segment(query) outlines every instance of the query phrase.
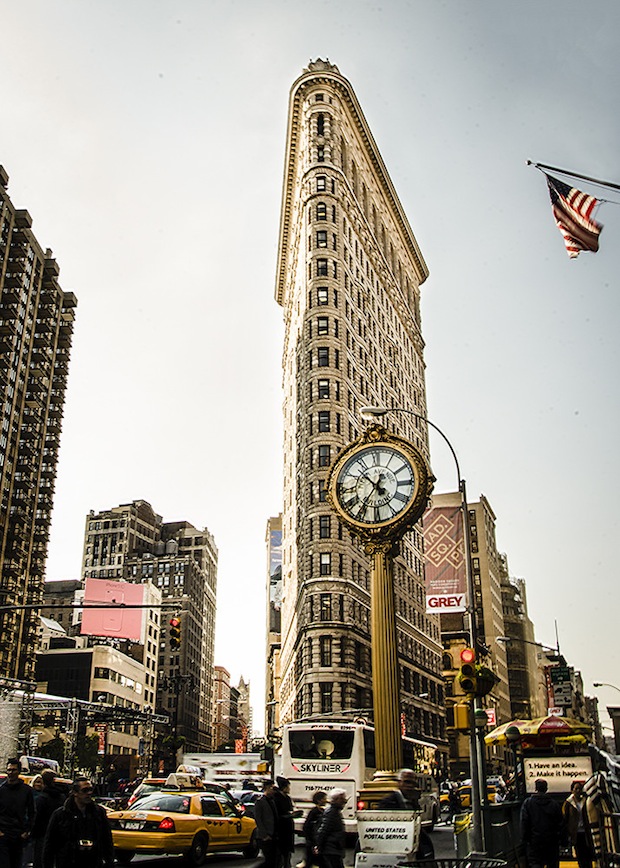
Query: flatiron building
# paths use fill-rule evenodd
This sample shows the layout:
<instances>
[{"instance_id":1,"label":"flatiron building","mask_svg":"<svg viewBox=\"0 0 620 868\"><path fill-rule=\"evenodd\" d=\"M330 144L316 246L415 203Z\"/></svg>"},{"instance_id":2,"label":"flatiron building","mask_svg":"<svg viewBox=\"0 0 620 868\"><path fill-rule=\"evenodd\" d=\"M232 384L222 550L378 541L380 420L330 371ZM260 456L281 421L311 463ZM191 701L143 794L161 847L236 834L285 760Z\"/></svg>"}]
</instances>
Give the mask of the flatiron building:
<instances>
[{"instance_id":1,"label":"flatiron building","mask_svg":"<svg viewBox=\"0 0 620 868\"><path fill-rule=\"evenodd\" d=\"M352 86L329 61L316 60L296 80L290 94L275 297L283 310L285 329L283 354L284 474L282 540L281 681L278 700L281 720L337 713L364 715L372 709L370 626L370 562L360 543L340 524L325 497L329 469L337 453L360 434L364 424L359 411L364 404L401 407L426 416L424 349L420 318L420 287L429 272ZM394 564L402 720L406 732L441 742L445 737L439 618L425 614L422 534L418 527L406 535ZM396 412L386 418L389 429L409 439L428 456L427 428L421 419Z\"/></svg>"}]
</instances>

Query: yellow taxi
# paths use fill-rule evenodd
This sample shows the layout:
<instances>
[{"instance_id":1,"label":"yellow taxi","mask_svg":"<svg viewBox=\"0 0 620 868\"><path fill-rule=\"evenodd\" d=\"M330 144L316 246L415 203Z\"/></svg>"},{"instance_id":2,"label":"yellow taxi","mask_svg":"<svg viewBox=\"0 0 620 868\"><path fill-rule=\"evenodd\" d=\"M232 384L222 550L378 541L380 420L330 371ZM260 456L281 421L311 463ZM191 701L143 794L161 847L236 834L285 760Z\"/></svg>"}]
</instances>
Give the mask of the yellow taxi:
<instances>
[{"instance_id":1,"label":"yellow taxi","mask_svg":"<svg viewBox=\"0 0 620 868\"><path fill-rule=\"evenodd\" d=\"M471 807L471 785L465 785L459 787L458 791L461 802L461 806L463 809ZM494 803L496 798L496 787L491 785L487 785L487 795L489 803Z\"/></svg>"},{"instance_id":2,"label":"yellow taxi","mask_svg":"<svg viewBox=\"0 0 620 868\"><path fill-rule=\"evenodd\" d=\"M184 854L190 865L199 866L204 864L208 853L238 851L248 858L256 858L259 850L254 820L242 815L226 795L193 789L162 789L141 798L135 807L109 813L108 818L111 825L116 858L121 865L130 863L136 853L145 855L166 854Z\"/></svg>"}]
</instances>

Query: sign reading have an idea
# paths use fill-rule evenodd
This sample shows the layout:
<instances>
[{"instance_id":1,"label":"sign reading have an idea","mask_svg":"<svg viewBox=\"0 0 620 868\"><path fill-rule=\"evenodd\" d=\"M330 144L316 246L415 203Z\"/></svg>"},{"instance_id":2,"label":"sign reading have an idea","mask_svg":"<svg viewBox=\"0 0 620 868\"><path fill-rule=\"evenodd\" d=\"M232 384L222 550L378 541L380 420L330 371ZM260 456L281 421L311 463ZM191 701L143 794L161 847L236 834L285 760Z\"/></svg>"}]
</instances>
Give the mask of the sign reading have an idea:
<instances>
[{"instance_id":1,"label":"sign reading have an idea","mask_svg":"<svg viewBox=\"0 0 620 868\"><path fill-rule=\"evenodd\" d=\"M574 780L586 781L592 774L592 766L590 756L580 756L523 758L526 788L527 793L533 793L535 789L535 779L545 779L548 784L548 793L568 793Z\"/></svg>"}]
</instances>

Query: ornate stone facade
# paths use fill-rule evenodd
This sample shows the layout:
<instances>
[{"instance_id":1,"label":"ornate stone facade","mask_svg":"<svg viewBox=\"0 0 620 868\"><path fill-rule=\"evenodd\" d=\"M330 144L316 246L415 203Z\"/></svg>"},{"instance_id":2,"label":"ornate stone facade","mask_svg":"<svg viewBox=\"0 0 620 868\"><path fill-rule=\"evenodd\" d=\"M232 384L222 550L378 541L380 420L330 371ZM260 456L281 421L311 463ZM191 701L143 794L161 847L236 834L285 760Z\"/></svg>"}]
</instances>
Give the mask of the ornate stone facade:
<instances>
[{"instance_id":1,"label":"ornate stone facade","mask_svg":"<svg viewBox=\"0 0 620 868\"><path fill-rule=\"evenodd\" d=\"M330 62L319 60L311 63L291 88L275 299L284 308L285 330L283 357L284 417L284 500L282 520L283 575L281 681L279 708L282 721L339 711L366 713L372 708L370 642L370 563L361 543L339 524L326 499L327 473L338 452L361 432L360 406L377 404L404 408L426 416L423 346L420 321L420 286L429 272L351 85ZM401 703L407 732L441 741L445 736L439 622L425 613L421 534L417 528L406 536L394 566ZM412 416L392 413L386 423L391 430L412 441L427 456L427 426Z\"/></svg>"}]
</instances>

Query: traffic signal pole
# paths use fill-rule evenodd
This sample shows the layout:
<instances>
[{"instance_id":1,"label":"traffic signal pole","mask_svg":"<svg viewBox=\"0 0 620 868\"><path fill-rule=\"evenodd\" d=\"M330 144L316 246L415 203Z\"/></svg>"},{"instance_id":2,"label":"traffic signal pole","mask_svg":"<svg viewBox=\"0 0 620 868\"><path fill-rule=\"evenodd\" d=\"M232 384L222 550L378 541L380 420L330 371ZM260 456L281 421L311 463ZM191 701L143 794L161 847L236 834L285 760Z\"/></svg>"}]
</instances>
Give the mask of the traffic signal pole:
<instances>
[{"instance_id":1,"label":"traffic signal pole","mask_svg":"<svg viewBox=\"0 0 620 868\"><path fill-rule=\"evenodd\" d=\"M471 700L471 708L469 734L470 768L471 780L472 833L471 840L473 853L485 853L485 846L482 819L481 794L481 775L482 759L479 752L479 742L476 726L476 711L481 708L480 700L474 695ZM466 578L469 603L468 607L470 643L477 656L478 642L478 636L476 620L473 575L471 564L471 545L468 506L465 480L461 478L459 470L459 487L461 495L461 505L463 520L463 534L465 553ZM486 792L486 779L484 785Z\"/></svg>"}]
</instances>

